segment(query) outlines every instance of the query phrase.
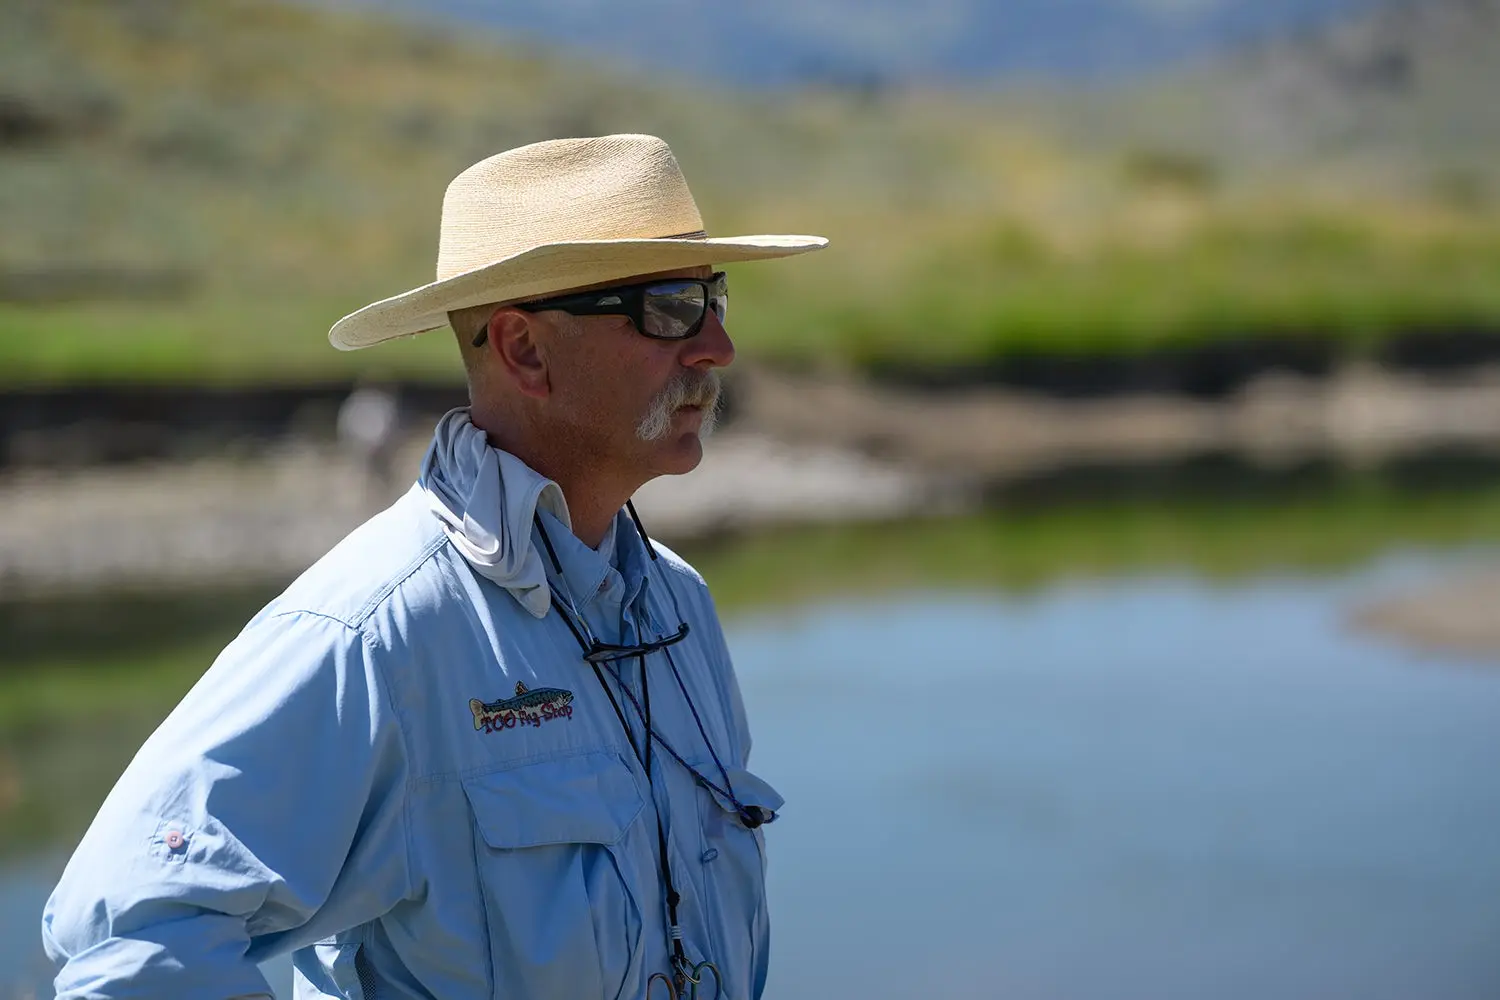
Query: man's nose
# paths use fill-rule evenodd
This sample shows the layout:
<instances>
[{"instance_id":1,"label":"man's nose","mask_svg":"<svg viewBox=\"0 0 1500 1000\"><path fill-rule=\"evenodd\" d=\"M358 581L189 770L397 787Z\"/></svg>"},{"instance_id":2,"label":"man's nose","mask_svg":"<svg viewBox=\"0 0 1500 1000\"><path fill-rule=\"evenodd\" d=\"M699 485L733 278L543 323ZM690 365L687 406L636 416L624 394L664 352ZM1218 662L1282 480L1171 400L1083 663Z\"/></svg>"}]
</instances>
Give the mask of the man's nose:
<instances>
[{"instance_id":1,"label":"man's nose","mask_svg":"<svg viewBox=\"0 0 1500 1000\"><path fill-rule=\"evenodd\" d=\"M684 342L684 346L680 361L684 366L706 368L725 367L731 364L735 357L735 349L732 340L716 313L709 310L698 333Z\"/></svg>"}]
</instances>

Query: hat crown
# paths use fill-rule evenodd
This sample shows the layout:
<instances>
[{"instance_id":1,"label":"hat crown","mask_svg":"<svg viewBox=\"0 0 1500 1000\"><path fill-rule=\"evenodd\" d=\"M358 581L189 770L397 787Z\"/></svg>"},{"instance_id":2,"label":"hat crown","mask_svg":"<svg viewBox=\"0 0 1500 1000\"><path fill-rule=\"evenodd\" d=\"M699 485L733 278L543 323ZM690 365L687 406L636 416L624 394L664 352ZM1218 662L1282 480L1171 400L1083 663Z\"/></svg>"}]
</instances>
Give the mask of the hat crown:
<instances>
[{"instance_id":1,"label":"hat crown","mask_svg":"<svg viewBox=\"0 0 1500 1000\"><path fill-rule=\"evenodd\" d=\"M471 166L450 183L444 196L436 274L438 281L480 268L542 245L580 241L702 236L702 218L675 158L666 143L655 136L626 134L601 137L543 141L497 154Z\"/></svg>"}]
</instances>

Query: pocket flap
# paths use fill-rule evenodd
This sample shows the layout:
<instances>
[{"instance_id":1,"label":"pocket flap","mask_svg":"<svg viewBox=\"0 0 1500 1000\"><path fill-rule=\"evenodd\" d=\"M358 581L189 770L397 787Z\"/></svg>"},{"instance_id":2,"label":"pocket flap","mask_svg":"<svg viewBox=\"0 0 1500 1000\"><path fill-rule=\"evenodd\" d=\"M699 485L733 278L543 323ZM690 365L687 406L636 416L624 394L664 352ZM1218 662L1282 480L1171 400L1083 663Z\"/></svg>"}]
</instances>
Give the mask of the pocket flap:
<instances>
[{"instance_id":1,"label":"pocket flap","mask_svg":"<svg viewBox=\"0 0 1500 1000\"><path fill-rule=\"evenodd\" d=\"M594 752L524 764L513 768L463 777L462 784L485 842L492 848L509 849L568 843L615 844L644 808L644 800L630 768L615 754Z\"/></svg>"},{"instance_id":2,"label":"pocket flap","mask_svg":"<svg viewBox=\"0 0 1500 1000\"><path fill-rule=\"evenodd\" d=\"M784 798L768 783L748 770L728 768L727 773L732 790L741 803L747 806L759 806L774 812L780 810L784 804ZM732 813L736 811L732 802L719 792L710 790L712 798L725 810ZM718 778L716 766L710 765L711 770L697 769L710 779Z\"/></svg>"}]
</instances>

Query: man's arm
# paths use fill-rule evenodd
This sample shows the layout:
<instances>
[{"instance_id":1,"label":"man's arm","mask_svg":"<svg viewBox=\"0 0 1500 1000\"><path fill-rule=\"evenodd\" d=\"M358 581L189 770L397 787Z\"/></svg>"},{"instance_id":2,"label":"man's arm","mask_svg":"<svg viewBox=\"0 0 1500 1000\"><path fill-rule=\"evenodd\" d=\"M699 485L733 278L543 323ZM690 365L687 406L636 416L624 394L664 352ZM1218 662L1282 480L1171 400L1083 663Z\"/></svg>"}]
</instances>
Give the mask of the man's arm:
<instances>
[{"instance_id":1,"label":"man's arm","mask_svg":"<svg viewBox=\"0 0 1500 1000\"><path fill-rule=\"evenodd\" d=\"M49 957L63 965L55 983L60 1000L136 997L220 1000L271 993L257 962L384 914L410 890L405 830L406 759L401 734L376 663L359 632L332 618L298 612L256 619L227 649L134 758L88 830L43 912L43 940Z\"/></svg>"}]
</instances>

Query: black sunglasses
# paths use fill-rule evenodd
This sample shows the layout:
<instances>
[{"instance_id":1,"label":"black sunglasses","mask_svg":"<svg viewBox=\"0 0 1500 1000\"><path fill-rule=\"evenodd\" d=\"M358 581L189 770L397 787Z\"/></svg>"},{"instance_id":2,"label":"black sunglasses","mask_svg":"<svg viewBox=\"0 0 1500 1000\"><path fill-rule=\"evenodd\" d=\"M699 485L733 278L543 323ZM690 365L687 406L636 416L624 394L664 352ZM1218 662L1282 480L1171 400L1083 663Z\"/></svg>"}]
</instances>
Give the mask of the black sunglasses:
<instances>
[{"instance_id":1,"label":"black sunglasses","mask_svg":"<svg viewBox=\"0 0 1500 1000\"><path fill-rule=\"evenodd\" d=\"M576 316L611 315L628 315L641 335L658 340L679 340L689 338L700 332L710 308L722 323L727 311L727 280L725 272L716 272L706 279L672 278L612 287L515 304L516 308L529 312L560 310ZM488 323L472 340L475 347L482 346L488 337Z\"/></svg>"},{"instance_id":2,"label":"black sunglasses","mask_svg":"<svg viewBox=\"0 0 1500 1000\"><path fill-rule=\"evenodd\" d=\"M651 640L631 645L622 645L605 643L595 639L589 642L584 653L584 660L590 663L609 663L619 660L643 656L659 651L684 640L690 632L689 626L686 622L682 622L675 633L656 640Z\"/></svg>"}]
</instances>

